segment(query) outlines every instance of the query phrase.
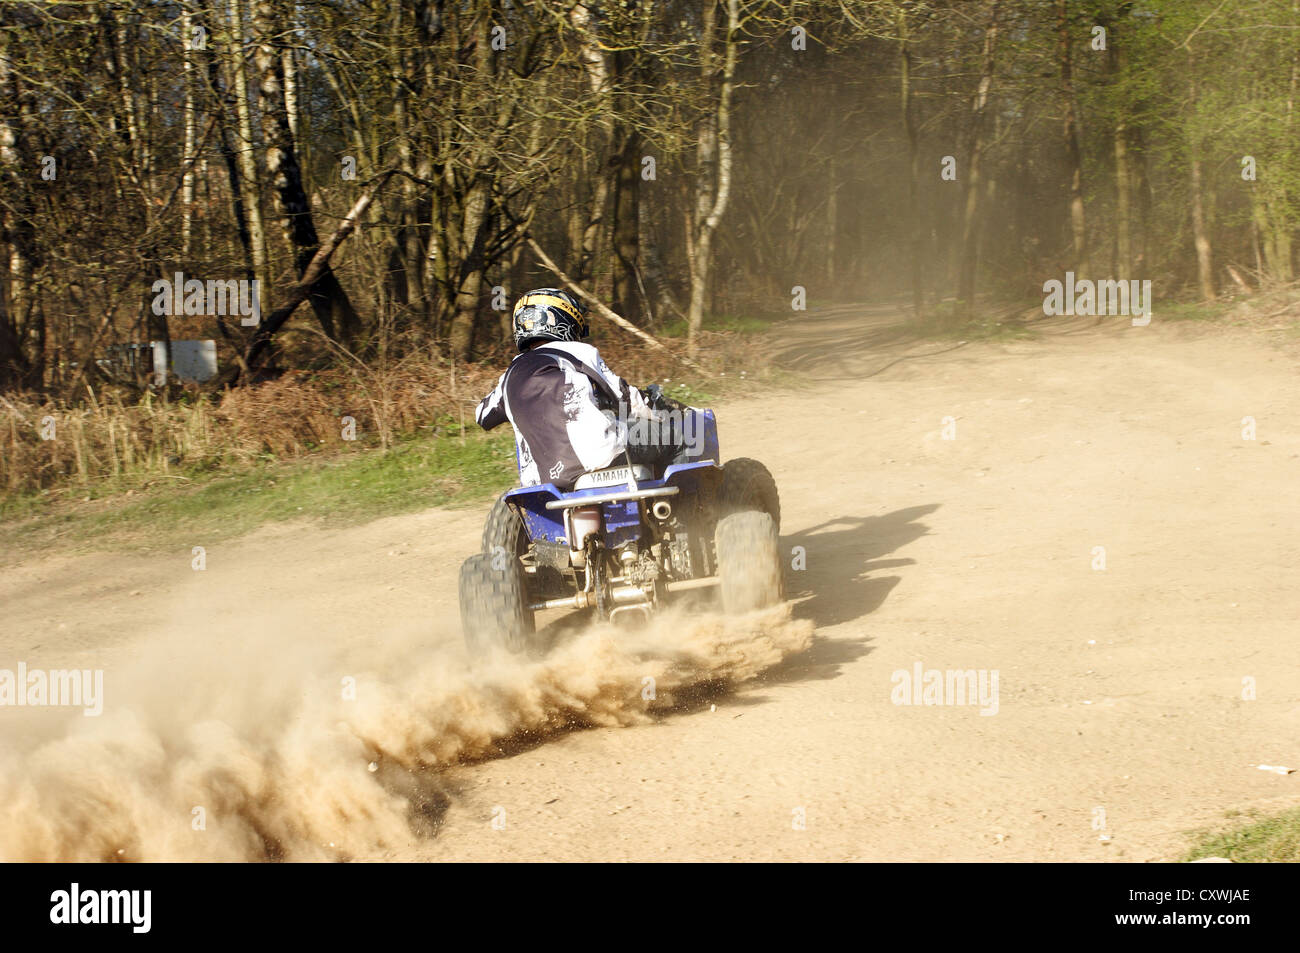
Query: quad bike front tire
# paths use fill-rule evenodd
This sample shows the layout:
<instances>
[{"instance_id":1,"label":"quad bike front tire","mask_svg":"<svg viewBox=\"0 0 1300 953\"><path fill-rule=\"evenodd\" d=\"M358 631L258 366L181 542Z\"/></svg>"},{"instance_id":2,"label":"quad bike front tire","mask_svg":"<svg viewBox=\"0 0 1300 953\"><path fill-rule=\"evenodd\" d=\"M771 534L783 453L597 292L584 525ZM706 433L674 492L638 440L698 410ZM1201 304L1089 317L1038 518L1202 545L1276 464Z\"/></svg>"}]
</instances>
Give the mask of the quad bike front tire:
<instances>
[{"instance_id":1,"label":"quad bike front tire","mask_svg":"<svg viewBox=\"0 0 1300 953\"><path fill-rule=\"evenodd\" d=\"M512 654L522 654L531 647L535 631L534 613L529 607L527 589L522 568L517 559L492 553L481 553L470 556L461 566L459 580L459 599L462 628L470 656L481 657L502 649Z\"/></svg>"},{"instance_id":2,"label":"quad bike front tire","mask_svg":"<svg viewBox=\"0 0 1300 953\"><path fill-rule=\"evenodd\" d=\"M724 465L718 496L720 505L720 516L750 510L756 510L769 514L777 530L780 526L780 504L779 495L775 481L768 469L759 461L749 458L735 458Z\"/></svg>"},{"instance_id":3,"label":"quad bike front tire","mask_svg":"<svg viewBox=\"0 0 1300 953\"><path fill-rule=\"evenodd\" d=\"M778 545L778 535L775 521L769 513L755 510L730 513L720 519L715 530L715 543L722 608L728 614L744 613L775 605L782 600L782 574Z\"/></svg>"}]
</instances>

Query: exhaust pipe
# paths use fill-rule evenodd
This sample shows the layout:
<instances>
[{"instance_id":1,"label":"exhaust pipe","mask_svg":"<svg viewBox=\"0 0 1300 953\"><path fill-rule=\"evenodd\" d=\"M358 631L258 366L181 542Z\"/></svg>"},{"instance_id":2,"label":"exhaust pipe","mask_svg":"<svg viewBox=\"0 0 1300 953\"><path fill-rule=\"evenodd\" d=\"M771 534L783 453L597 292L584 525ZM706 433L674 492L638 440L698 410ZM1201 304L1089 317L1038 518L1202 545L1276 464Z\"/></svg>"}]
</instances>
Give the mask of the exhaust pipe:
<instances>
[{"instance_id":1,"label":"exhaust pipe","mask_svg":"<svg viewBox=\"0 0 1300 953\"><path fill-rule=\"evenodd\" d=\"M652 514L656 520L663 522L670 518L672 510L671 504L666 500L657 500L652 504L651 509Z\"/></svg>"}]
</instances>

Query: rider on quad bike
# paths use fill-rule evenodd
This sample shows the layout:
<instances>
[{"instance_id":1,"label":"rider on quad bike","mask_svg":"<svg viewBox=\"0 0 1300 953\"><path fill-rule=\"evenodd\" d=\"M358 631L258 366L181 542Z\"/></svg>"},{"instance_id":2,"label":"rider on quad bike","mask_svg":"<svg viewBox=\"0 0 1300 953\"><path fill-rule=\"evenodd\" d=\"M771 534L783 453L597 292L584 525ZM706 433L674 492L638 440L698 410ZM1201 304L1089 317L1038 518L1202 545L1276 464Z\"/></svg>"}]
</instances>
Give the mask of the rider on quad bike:
<instances>
[{"instance_id":1,"label":"rider on quad bike","mask_svg":"<svg viewBox=\"0 0 1300 953\"><path fill-rule=\"evenodd\" d=\"M514 427L522 486L533 486L548 482L565 491L585 472L603 469L626 458L633 464L647 464L657 471L684 460L688 449L678 422L680 417L666 412L676 406L654 384L644 391L631 387L605 364L595 347L580 341L589 335L585 306L569 292L549 287L529 291L517 301L513 314L513 337L519 352L493 390L477 406L476 421L487 431L509 421ZM653 417L655 426L629 428L629 422Z\"/></svg>"},{"instance_id":2,"label":"rider on quad bike","mask_svg":"<svg viewBox=\"0 0 1300 953\"><path fill-rule=\"evenodd\" d=\"M536 631L535 612L547 610L591 611L602 622L649 616L667 603L714 591L725 613L743 613L771 606L782 598L782 571L778 545L780 504L775 480L759 461L742 457L721 463L714 411L670 402L653 386L639 392L610 370L593 346L580 342L588 333L584 307L566 291L547 288L526 293L513 313L514 338L520 352L478 408L476 419L487 430L509 421L515 429L521 485L500 495L487 516L479 551L463 560L458 589L462 626L469 652L475 657L502 649L513 654L543 651L547 642Z\"/></svg>"}]
</instances>

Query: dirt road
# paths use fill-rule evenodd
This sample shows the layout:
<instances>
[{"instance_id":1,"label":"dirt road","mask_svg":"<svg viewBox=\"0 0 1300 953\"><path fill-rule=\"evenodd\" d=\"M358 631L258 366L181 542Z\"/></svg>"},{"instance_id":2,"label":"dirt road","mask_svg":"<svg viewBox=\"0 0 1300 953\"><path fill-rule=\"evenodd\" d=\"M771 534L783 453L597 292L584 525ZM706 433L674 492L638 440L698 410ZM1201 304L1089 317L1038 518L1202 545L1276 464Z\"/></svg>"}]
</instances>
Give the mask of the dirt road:
<instances>
[{"instance_id":1,"label":"dirt road","mask_svg":"<svg viewBox=\"0 0 1300 953\"><path fill-rule=\"evenodd\" d=\"M601 632L577 636L549 663L472 675L466 670L455 619L455 566L477 545L482 509L424 512L345 530L282 526L205 550L206 569L194 571L191 550L148 557L40 557L0 578L0 665L104 668L105 713L96 719L42 710L0 710L0 857L339 857L412 860L1153 860L1179 857L1194 829L1223 822L1224 812L1300 805L1300 776L1259 771L1258 764L1300 767L1300 479L1300 385L1294 361L1259 333L1155 322L1147 328L1053 324L1036 340L986 343L907 342L884 313L840 308L774 334L779 363L808 379L806 388L719 406L723 455L763 458L780 484L792 620L671 620L630 647ZM996 693L975 704L898 704L902 676L919 670L996 672ZM642 697L647 673L661 688L657 708ZM1255 419L1256 440L1243 439L1244 417Z\"/></svg>"}]
</instances>

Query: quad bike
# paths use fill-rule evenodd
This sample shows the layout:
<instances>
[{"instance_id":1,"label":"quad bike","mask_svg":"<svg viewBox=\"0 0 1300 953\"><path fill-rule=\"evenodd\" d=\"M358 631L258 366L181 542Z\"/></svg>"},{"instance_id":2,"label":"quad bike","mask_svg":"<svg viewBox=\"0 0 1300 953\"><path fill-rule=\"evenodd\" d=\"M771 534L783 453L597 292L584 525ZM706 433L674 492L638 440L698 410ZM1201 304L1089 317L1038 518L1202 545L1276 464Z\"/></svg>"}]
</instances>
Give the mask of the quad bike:
<instances>
[{"instance_id":1,"label":"quad bike","mask_svg":"<svg viewBox=\"0 0 1300 953\"><path fill-rule=\"evenodd\" d=\"M742 457L720 465L714 412L673 404L684 415L696 415L684 430L703 435L699 454L656 474L649 466L629 462L584 474L568 492L549 483L512 489L497 500L487 518L480 552L467 558L460 569L459 598L463 630L471 655L482 655L498 649L520 654L536 649L534 613L547 609L591 610L601 621L614 621L633 613L648 615L688 591L715 588L726 613L741 613L773 605L782 599L782 569L778 554L779 496L772 476L760 462ZM649 392L653 407L671 403L653 388Z\"/></svg>"}]
</instances>

